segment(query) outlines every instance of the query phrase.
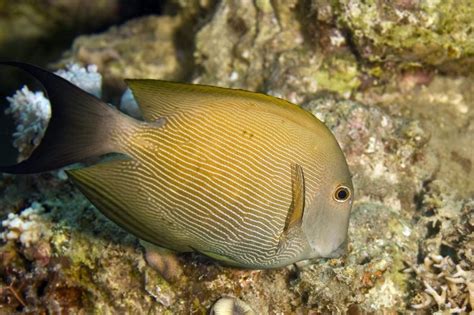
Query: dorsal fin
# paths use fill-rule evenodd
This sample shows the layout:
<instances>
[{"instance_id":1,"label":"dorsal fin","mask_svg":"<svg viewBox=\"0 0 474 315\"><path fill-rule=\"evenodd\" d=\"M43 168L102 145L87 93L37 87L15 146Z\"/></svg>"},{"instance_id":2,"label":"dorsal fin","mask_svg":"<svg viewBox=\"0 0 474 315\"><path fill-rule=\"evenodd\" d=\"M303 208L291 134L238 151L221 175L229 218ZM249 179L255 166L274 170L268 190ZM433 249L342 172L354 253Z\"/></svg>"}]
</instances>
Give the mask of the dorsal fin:
<instances>
[{"instance_id":1,"label":"dorsal fin","mask_svg":"<svg viewBox=\"0 0 474 315\"><path fill-rule=\"evenodd\" d=\"M149 121L153 121L163 116L170 116L178 112L183 112L204 106L216 104L232 106L254 106L258 103L260 106L265 103L274 105L267 110L276 111L278 108L302 110L297 106L281 99L263 94L242 90L218 87L194 84L189 84L149 79L126 79L125 81L130 88L142 111L145 120Z\"/></svg>"}]
</instances>

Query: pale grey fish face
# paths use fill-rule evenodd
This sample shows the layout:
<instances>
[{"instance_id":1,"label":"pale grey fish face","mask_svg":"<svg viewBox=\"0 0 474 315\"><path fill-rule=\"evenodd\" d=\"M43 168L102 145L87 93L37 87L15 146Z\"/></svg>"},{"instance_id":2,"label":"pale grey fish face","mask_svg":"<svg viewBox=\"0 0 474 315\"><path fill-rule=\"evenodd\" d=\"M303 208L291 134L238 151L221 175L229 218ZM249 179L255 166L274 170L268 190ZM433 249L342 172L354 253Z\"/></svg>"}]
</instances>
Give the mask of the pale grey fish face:
<instances>
[{"instance_id":1,"label":"pale grey fish face","mask_svg":"<svg viewBox=\"0 0 474 315\"><path fill-rule=\"evenodd\" d=\"M328 163L328 167L319 189L315 194L313 201L305 210L303 221L303 230L312 251L310 254L311 258L323 257L328 258L334 258L343 255L346 250L348 228L354 193L351 176L342 152L338 146L334 153L339 153L333 155Z\"/></svg>"}]
</instances>

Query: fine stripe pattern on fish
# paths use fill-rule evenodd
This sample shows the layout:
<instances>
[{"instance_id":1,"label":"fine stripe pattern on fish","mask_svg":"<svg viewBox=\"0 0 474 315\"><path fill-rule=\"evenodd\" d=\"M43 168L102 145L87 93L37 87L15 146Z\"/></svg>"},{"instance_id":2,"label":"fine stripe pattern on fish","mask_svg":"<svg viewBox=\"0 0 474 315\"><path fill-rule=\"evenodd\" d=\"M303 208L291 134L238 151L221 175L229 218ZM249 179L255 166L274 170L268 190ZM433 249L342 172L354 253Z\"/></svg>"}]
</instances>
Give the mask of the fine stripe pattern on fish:
<instances>
[{"instance_id":1,"label":"fine stripe pattern on fish","mask_svg":"<svg viewBox=\"0 0 474 315\"><path fill-rule=\"evenodd\" d=\"M159 225L183 225L179 232L185 244L194 243L197 238L200 245L194 244L193 249L205 248L209 251L224 255L228 253L248 260L248 264L257 264L270 259L275 253L291 202L291 190L289 154L302 165L309 166L312 161L304 160L305 139L301 138L298 146L292 151L285 149L291 140L283 129L273 131L267 127L268 121L277 118L270 114L257 116L245 111L233 110L235 117L233 122L226 121L216 108L211 108L210 114L204 111L168 118L160 134L152 130L143 130L134 136L132 153L137 162L133 163L137 177L133 173L128 177L117 174L125 183L128 178L133 182L126 185L137 189L136 195L148 200L163 211L162 216L154 217L148 205L144 204L140 217L147 218L142 224L142 229L156 229L158 236L164 229ZM317 187L317 172L309 172L305 175L310 186ZM236 127L251 119L256 120L254 129L249 131ZM296 257L296 251L287 253ZM245 132L253 135L247 137Z\"/></svg>"},{"instance_id":2,"label":"fine stripe pattern on fish","mask_svg":"<svg viewBox=\"0 0 474 315\"><path fill-rule=\"evenodd\" d=\"M313 116L292 104L269 96L245 91L150 80L127 80L141 107L145 121L136 121L117 112L110 114L114 123L104 144L113 152L124 154L123 158L68 172L85 195L108 217L137 236L151 243L181 252L194 250L232 265L255 268L267 268L283 266L293 262L339 253L346 238L351 201L352 186L348 169L341 151L330 131ZM50 84L58 78L38 72L41 80ZM98 104L92 108L102 112L103 105ZM53 113L64 111L69 109L53 108ZM15 165L4 169L15 172ZM32 161L29 168L40 167ZM334 194L342 189L348 194ZM30 72L40 71L34 67Z\"/></svg>"}]
</instances>

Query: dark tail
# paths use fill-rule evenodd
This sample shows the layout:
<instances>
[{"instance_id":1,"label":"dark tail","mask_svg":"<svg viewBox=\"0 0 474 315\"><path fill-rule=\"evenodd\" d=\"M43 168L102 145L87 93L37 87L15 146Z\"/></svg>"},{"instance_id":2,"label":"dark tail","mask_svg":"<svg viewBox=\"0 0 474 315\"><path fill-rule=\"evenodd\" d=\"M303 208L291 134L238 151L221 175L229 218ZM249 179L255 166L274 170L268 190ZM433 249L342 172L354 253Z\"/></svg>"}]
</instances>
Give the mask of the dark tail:
<instances>
[{"instance_id":1,"label":"dark tail","mask_svg":"<svg viewBox=\"0 0 474 315\"><path fill-rule=\"evenodd\" d=\"M31 74L44 86L51 104L52 114L45 134L41 142L28 159L16 165L0 166L0 172L17 174L36 173L52 170L96 156L117 151L119 146L113 140L111 134L118 131L119 124L124 118L122 114L94 96L89 94L62 78L44 69L28 64L16 62L0 62L0 65L5 65L17 67Z\"/></svg>"}]
</instances>

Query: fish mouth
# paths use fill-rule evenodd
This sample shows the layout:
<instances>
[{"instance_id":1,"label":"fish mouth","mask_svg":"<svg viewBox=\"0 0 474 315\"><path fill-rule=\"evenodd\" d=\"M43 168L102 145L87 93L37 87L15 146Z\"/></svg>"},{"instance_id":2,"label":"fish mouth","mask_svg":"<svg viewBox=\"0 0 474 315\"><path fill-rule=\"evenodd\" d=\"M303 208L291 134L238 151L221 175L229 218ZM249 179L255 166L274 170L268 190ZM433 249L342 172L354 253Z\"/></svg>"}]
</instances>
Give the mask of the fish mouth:
<instances>
[{"instance_id":1,"label":"fish mouth","mask_svg":"<svg viewBox=\"0 0 474 315\"><path fill-rule=\"evenodd\" d=\"M346 239L334 250L328 254L323 256L325 258L337 258L344 255L347 251L347 247L348 243L347 239Z\"/></svg>"}]
</instances>

